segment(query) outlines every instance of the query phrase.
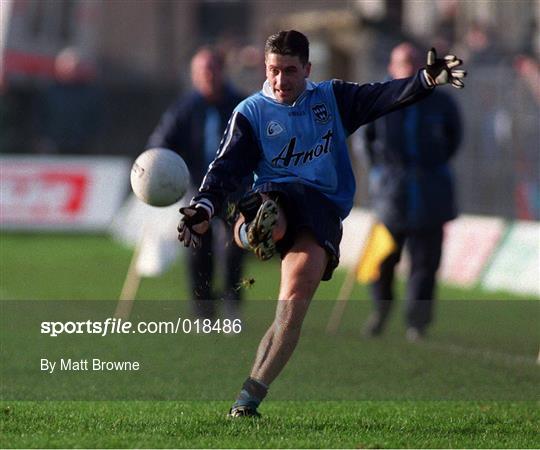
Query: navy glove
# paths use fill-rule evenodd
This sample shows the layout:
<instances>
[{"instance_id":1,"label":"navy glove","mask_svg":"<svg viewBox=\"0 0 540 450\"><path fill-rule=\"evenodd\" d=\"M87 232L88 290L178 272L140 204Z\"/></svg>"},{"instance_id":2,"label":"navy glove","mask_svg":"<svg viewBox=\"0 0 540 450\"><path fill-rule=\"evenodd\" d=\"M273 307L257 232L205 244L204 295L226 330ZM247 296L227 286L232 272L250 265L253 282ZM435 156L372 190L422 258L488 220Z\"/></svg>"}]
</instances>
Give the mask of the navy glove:
<instances>
[{"instance_id":1,"label":"navy glove","mask_svg":"<svg viewBox=\"0 0 540 450\"><path fill-rule=\"evenodd\" d=\"M463 62L454 55L447 55L443 58L437 58L436 50L433 48L428 52L427 59L427 63L424 69L424 73L427 83L431 86L441 85L449 83L454 87L460 89L464 87L464 84L462 80L466 75L466 71L459 69L454 69Z\"/></svg>"},{"instance_id":2,"label":"navy glove","mask_svg":"<svg viewBox=\"0 0 540 450\"><path fill-rule=\"evenodd\" d=\"M183 216L177 228L179 234L178 237L179 241L183 243L185 247L199 248L201 244L201 236L209 229L210 217L206 208L196 205L180 208L180 212Z\"/></svg>"}]
</instances>

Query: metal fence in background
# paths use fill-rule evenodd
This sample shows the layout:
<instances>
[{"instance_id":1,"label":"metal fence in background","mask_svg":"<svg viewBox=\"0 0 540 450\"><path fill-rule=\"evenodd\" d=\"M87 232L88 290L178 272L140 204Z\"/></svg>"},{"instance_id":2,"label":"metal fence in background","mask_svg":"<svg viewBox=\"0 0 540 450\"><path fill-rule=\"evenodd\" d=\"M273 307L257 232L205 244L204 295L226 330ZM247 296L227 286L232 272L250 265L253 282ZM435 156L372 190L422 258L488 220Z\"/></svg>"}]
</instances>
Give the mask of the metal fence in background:
<instances>
[{"instance_id":1,"label":"metal fence in background","mask_svg":"<svg viewBox=\"0 0 540 450\"><path fill-rule=\"evenodd\" d=\"M460 152L455 162L455 166L460 204L463 212L495 215L507 218L527 219L540 219L540 99L536 98L527 85L516 73L511 65L469 66L466 89L455 94L461 107L465 128L464 141Z\"/></svg>"}]
</instances>

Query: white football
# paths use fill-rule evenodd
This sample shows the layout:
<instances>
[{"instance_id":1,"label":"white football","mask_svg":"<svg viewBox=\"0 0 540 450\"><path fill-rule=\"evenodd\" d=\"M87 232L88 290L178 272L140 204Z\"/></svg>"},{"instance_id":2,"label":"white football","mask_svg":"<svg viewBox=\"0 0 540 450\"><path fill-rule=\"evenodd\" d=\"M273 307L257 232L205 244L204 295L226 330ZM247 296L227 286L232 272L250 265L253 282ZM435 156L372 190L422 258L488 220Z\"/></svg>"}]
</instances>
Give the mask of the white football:
<instances>
[{"instance_id":1,"label":"white football","mask_svg":"<svg viewBox=\"0 0 540 450\"><path fill-rule=\"evenodd\" d=\"M132 189L135 194L139 199L148 204L154 206L168 206L173 204L180 200L185 194L188 188L190 181L190 176L188 168L181 156L171 150L163 148L154 148L145 151L137 157L132 167L130 177Z\"/></svg>"}]
</instances>

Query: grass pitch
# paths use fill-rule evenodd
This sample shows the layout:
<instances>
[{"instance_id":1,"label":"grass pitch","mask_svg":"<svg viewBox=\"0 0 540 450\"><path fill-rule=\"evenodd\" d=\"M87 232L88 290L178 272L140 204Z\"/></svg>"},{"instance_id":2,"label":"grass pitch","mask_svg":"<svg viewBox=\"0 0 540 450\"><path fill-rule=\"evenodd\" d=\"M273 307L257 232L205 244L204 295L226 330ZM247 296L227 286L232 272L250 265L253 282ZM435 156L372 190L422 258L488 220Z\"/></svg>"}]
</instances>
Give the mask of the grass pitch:
<instances>
[{"instance_id":1,"label":"grass pitch","mask_svg":"<svg viewBox=\"0 0 540 450\"><path fill-rule=\"evenodd\" d=\"M185 447L190 448L387 448L530 448L538 445L537 430L539 415L535 403L417 402L269 402L265 406L265 416L260 420L226 420L222 413L230 405L226 402L21 402L12 406L9 413L4 413L1 447L50 448L56 447L145 448Z\"/></svg>"},{"instance_id":2,"label":"grass pitch","mask_svg":"<svg viewBox=\"0 0 540 450\"><path fill-rule=\"evenodd\" d=\"M199 335L135 336L105 338L68 336L49 338L36 332L40 320L72 320L87 313L105 317L113 311L132 253L101 236L71 236L2 234L0 252L0 322L0 394L0 448L102 447L279 448L457 448L538 448L540 367L535 364L539 341L539 299L441 286L436 320L428 341L415 346L404 342L401 303L397 306L387 334L379 340L363 340L359 333L370 308L365 289L357 285L337 336L325 336L324 326L345 273L337 271L334 281L322 284L307 317L299 347L262 406L263 420L230 421L224 417L251 365L257 343L272 317L278 281L278 264L248 260L246 276L257 280L252 288L244 291L246 299L243 311L245 330L237 337ZM188 295L181 261L162 278L142 280L133 319L165 318L186 313ZM40 357L81 357L91 355L140 359L144 369L138 374L46 374L38 371Z\"/></svg>"}]
</instances>

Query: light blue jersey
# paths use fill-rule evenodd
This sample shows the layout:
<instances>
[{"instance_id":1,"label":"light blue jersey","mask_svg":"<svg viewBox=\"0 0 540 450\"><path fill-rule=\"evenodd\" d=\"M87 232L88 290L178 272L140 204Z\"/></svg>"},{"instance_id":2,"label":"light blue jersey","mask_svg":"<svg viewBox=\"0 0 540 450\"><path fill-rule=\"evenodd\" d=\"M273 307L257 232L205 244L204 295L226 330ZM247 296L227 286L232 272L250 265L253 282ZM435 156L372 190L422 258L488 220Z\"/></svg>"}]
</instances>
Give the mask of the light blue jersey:
<instances>
[{"instance_id":1,"label":"light blue jersey","mask_svg":"<svg viewBox=\"0 0 540 450\"><path fill-rule=\"evenodd\" d=\"M277 102L271 95L267 86L260 92L248 98L239 104L235 110L244 116L249 121L262 154L255 171L254 189L267 182L280 183L301 183L309 186L324 194L337 208L339 215L343 218L347 216L352 206L355 189L355 182L346 142L347 134L340 117L331 81L319 83L308 82L306 89L293 105L289 105Z\"/></svg>"},{"instance_id":2,"label":"light blue jersey","mask_svg":"<svg viewBox=\"0 0 540 450\"><path fill-rule=\"evenodd\" d=\"M235 108L223 137L216 157L212 163L193 202L204 205L212 215L223 207L227 195L238 188L242 179L255 173L254 189L265 190L265 184L298 183L309 186L328 198L335 207L335 212L342 220L348 215L352 207L355 190L355 182L345 139L360 126L370 122L385 114L408 105L428 95L430 91L420 73L414 77L380 83L360 84L337 80L314 83L307 81L306 88L293 105L277 102L267 81L261 91L244 100Z\"/></svg>"}]
</instances>

